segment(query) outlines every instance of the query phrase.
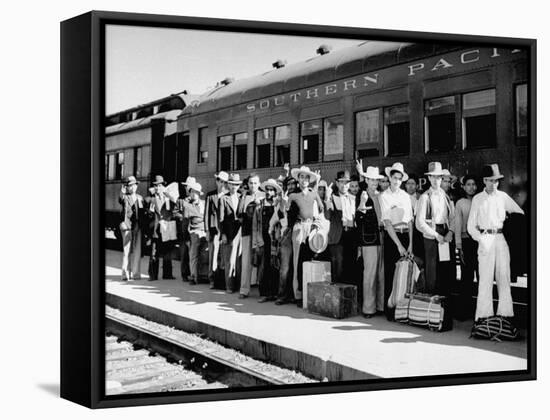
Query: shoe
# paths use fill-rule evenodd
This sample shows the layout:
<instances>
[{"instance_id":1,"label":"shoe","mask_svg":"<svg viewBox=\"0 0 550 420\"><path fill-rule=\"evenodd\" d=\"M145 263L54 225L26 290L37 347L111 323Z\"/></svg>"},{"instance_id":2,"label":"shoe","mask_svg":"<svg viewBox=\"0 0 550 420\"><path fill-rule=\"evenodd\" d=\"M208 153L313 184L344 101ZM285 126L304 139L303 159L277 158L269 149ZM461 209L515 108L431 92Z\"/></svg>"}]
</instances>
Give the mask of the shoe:
<instances>
[{"instance_id":1,"label":"shoe","mask_svg":"<svg viewBox=\"0 0 550 420\"><path fill-rule=\"evenodd\" d=\"M248 296L243 294L239 294L239 299L244 299L248 297Z\"/></svg>"},{"instance_id":2,"label":"shoe","mask_svg":"<svg viewBox=\"0 0 550 420\"><path fill-rule=\"evenodd\" d=\"M303 300L301 299L297 299L296 301L296 305L301 308L303 305Z\"/></svg>"},{"instance_id":3,"label":"shoe","mask_svg":"<svg viewBox=\"0 0 550 420\"><path fill-rule=\"evenodd\" d=\"M175 277L171 276L166 276L162 278L165 280L175 280Z\"/></svg>"},{"instance_id":4,"label":"shoe","mask_svg":"<svg viewBox=\"0 0 550 420\"><path fill-rule=\"evenodd\" d=\"M230 289L226 289L226 294L233 294L234 292L234 291Z\"/></svg>"},{"instance_id":5,"label":"shoe","mask_svg":"<svg viewBox=\"0 0 550 420\"><path fill-rule=\"evenodd\" d=\"M363 317L367 319L374 317L377 314L362 314Z\"/></svg>"},{"instance_id":6,"label":"shoe","mask_svg":"<svg viewBox=\"0 0 550 420\"><path fill-rule=\"evenodd\" d=\"M275 301L275 305L279 305L277 306L283 305L289 302L285 301L287 300L281 299L276 299Z\"/></svg>"},{"instance_id":7,"label":"shoe","mask_svg":"<svg viewBox=\"0 0 550 420\"><path fill-rule=\"evenodd\" d=\"M264 303L268 301L268 298L266 297L262 297L257 301L260 303Z\"/></svg>"},{"instance_id":8,"label":"shoe","mask_svg":"<svg viewBox=\"0 0 550 420\"><path fill-rule=\"evenodd\" d=\"M215 286L212 282L209 286L209 289L215 289Z\"/></svg>"}]
</instances>

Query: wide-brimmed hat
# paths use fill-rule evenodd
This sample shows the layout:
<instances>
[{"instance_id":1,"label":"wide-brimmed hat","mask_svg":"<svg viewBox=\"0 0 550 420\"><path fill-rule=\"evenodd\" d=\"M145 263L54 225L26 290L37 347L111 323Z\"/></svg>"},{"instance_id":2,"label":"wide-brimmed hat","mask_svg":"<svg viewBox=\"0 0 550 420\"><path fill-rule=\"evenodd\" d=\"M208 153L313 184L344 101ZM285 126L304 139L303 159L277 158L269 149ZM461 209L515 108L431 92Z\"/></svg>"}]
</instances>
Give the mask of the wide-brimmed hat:
<instances>
[{"instance_id":1,"label":"wide-brimmed hat","mask_svg":"<svg viewBox=\"0 0 550 420\"><path fill-rule=\"evenodd\" d=\"M494 164L489 164L484 166L482 170L482 178L495 179L501 179L505 176L501 174L497 163Z\"/></svg>"},{"instance_id":2,"label":"wide-brimmed hat","mask_svg":"<svg viewBox=\"0 0 550 420\"><path fill-rule=\"evenodd\" d=\"M139 184L139 181L134 177L136 176L129 176L124 179L124 184L127 186L135 185Z\"/></svg>"},{"instance_id":3,"label":"wide-brimmed hat","mask_svg":"<svg viewBox=\"0 0 550 420\"><path fill-rule=\"evenodd\" d=\"M318 188L320 187L324 187L325 189L328 188L328 183L324 180L320 180L318 183Z\"/></svg>"},{"instance_id":4,"label":"wide-brimmed hat","mask_svg":"<svg viewBox=\"0 0 550 420\"><path fill-rule=\"evenodd\" d=\"M180 184L187 186L190 184L196 183L196 178L191 176L188 176L185 181Z\"/></svg>"},{"instance_id":5,"label":"wide-brimmed hat","mask_svg":"<svg viewBox=\"0 0 550 420\"><path fill-rule=\"evenodd\" d=\"M425 173L425 175L439 176L443 176L447 174L446 173L444 169L442 168L442 164L439 162L430 162L428 165L428 172ZM450 172L449 175L450 177Z\"/></svg>"},{"instance_id":6,"label":"wide-brimmed hat","mask_svg":"<svg viewBox=\"0 0 550 420\"><path fill-rule=\"evenodd\" d=\"M193 182L188 182L190 183L186 184L189 190L193 190L198 192L199 194L203 194L202 189L202 185L197 182L193 180Z\"/></svg>"},{"instance_id":7,"label":"wide-brimmed hat","mask_svg":"<svg viewBox=\"0 0 550 420\"><path fill-rule=\"evenodd\" d=\"M346 170L342 171L339 171L337 172L336 181L350 182L351 180L350 176L350 172Z\"/></svg>"},{"instance_id":8,"label":"wide-brimmed hat","mask_svg":"<svg viewBox=\"0 0 550 420\"><path fill-rule=\"evenodd\" d=\"M227 183L235 185L239 185L243 183L242 182L239 174L231 174L228 176Z\"/></svg>"},{"instance_id":9,"label":"wide-brimmed hat","mask_svg":"<svg viewBox=\"0 0 550 420\"><path fill-rule=\"evenodd\" d=\"M260 189L264 192L266 187L270 187L276 190L277 193L281 193L282 191L282 189L275 179L270 178L262 183L261 182Z\"/></svg>"},{"instance_id":10,"label":"wide-brimmed hat","mask_svg":"<svg viewBox=\"0 0 550 420\"><path fill-rule=\"evenodd\" d=\"M226 171L221 171L213 176L215 177L215 178L225 182L229 181L228 180L229 176Z\"/></svg>"},{"instance_id":11,"label":"wide-brimmed hat","mask_svg":"<svg viewBox=\"0 0 550 420\"><path fill-rule=\"evenodd\" d=\"M385 168L385 172L388 177L389 178L392 171L396 171L401 173L403 177L402 176L402 181L405 182L408 180L408 176L404 170L403 164L399 162L395 162L391 167L387 167Z\"/></svg>"},{"instance_id":12,"label":"wide-brimmed hat","mask_svg":"<svg viewBox=\"0 0 550 420\"><path fill-rule=\"evenodd\" d=\"M153 182L152 181L152 185L165 184L165 182L163 176L159 175L156 175Z\"/></svg>"},{"instance_id":13,"label":"wide-brimmed hat","mask_svg":"<svg viewBox=\"0 0 550 420\"><path fill-rule=\"evenodd\" d=\"M443 175L444 179L445 177L449 178L450 182L453 183L458 179L455 175L452 175L448 169L443 169Z\"/></svg>"},{"instance_id":14,"label":"wide-brimmed hat","mask_svg":"<svg viewBox=\"0 0 550 420\"><path fill-rule=\"evenodd\" d=\"M302 173L308 175L310 178L310 183L317 182L320 180L320 175L316 174L315 172L311 171L309 167L303 166L299 167L301 168L295 168L291 170L291 176L297 180L298 180L298 175Z\"/></svg>"},{"instance_id":15,"label":"wide-brimmed hat","mask_svg":"<svg viewBox=\"0 0 550 420\"><path fill-rule=\"evenodd\" d=\"M323 229L313 229L310 233L308 239L309 246L312 251L317 254L321 253L327 249L328 243L328 234L327 230Z\"/></svg>"},{"instance_id":16,"label":"wide-brimmed hat","mask_svg":"<svg viewBox=\"0 0 550 420\"><path fill-rule=\"evenodd\" d=\"M367 169L367 171L362 175L366 178L373 179L378 179L376 180L382 179L385 177L379 173L379 169L378 167L368 166Z\"/></svg>"}]
</instances>

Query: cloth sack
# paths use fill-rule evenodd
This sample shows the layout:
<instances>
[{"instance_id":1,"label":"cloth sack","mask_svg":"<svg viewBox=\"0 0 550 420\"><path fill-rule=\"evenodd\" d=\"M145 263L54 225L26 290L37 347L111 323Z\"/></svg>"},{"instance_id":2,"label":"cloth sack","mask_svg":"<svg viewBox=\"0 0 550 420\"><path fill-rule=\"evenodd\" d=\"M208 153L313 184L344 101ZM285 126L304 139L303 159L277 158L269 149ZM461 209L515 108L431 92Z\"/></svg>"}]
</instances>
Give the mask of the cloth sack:
<instances>
[{"instance_id":1,"label":"cloth sack","mask_svg":"<svg viewBox=\"0 0 550 420\"><path fill-rule=\"evenodd\" d=\"M518 339L519 333L515 326L507 319L500 316L490 316L492 317L483 318L475 321L471 331L471 337L483 339L488 339L500 342L500 341L505 340L512 341Z\"/></svg>"},{"instance_id":2,"label":"cloth sack","mask_svg":"<svg viewBox=\"0 0 550 420\"><path fill-rule=\"evenodd\" d=\"M159 225L162 242L165 242L173 240L177 240L177 229L176 222L172 221L160 220Z\"/></svg>"},{"instance_id":3,"label":"cloth sack","mask_svg":"<svg viewBox=\"0 0 550 420\"><path fill-rule=\"evenodd\" d=\"M406 323L412 325L426 327L431 330L440 332L452 329L452 318L447 306L447 302L445 297L437 295L421 294L409 294L397 304L395 312L395 320L399 322Z\"/></svg>"}]
</instances>

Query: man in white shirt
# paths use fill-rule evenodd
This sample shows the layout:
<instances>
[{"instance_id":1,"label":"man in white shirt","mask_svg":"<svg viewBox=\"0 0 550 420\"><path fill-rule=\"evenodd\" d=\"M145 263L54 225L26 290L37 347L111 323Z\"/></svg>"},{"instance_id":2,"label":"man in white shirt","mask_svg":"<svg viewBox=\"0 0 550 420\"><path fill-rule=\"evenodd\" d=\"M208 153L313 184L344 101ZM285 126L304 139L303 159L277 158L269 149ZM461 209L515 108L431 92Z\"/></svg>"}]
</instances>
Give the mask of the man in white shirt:
<instances>
[{"instance_id":1,"label":"man in white shirt","mask_svg":"<svg viewBox=\"0 0 550 420\"><path fill-rule=\"evenodd\" d=\"M429 162L427 173L431 186L420 198L417 205L416 226L423 236L425 256L425 277L426 281L424 292L432 294L449 295L451 285L455 281L456 273L454 265L454 248L452 244L454 224L454 205L441 186L444 173L440 162ZM440 248L446 247L448 252L443 255Z\"/></svg>"},{"instance_id":2,"label":"man in white shirt","mask_svg":"<svg viewBox=\"0 0 550 420\"><path fill-rule=\"evenodd\" d=\"M508 194L498 190L499 180L504 177L500 172L497 163L484 166L482 174L485 189L473 198L467 226L468 232L474 240L478 241L479 287L475 317L475 321L494 315L493 302L493 280L496 280L499 300L497 311L497 315L505 317L514 317L510 283L510 254L508 245L502 232L503 224L507 213L524 213L517 203L516 204Z\"/></svg>"}]
</instances>

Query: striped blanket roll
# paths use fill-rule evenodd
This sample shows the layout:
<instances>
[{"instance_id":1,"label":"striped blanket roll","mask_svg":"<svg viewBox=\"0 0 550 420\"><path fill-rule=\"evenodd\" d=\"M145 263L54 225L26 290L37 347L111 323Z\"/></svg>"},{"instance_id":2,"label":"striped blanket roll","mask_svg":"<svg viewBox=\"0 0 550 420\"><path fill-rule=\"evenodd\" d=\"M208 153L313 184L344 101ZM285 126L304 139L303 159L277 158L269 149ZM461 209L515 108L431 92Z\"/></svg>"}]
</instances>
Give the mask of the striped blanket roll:
<instances>
[{"instance_id":1,"label":"striped blanket roll","mask_svg":"<svg viewBox=\"0 0 550 420\"><path fill-rule=\"evenodd\" d=\"M492 317L485 318L475 321L471 333L471 337L477 338L488 339L497 341L508 340L513 340L518 339L519 333L515 326L507 319L500 316L490 316Z\"/></svg>"},{"instance_id":2,"label":"striped blanket roll","mask_svg":"<svg viewBox=\"0 0 550 420\"><path fill-rule=\"evenodd\" d=\"M445 304L445 297L434 295L422 295L408 294L405 298L400 301L396 307L395 314L395 320L400 322L418 326L424 326L434 331L443 331L449 329L449 315L446 311Z\"/></svg>"}]
</instances>

